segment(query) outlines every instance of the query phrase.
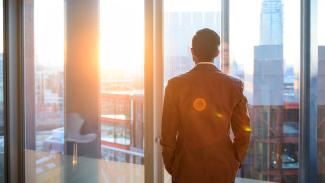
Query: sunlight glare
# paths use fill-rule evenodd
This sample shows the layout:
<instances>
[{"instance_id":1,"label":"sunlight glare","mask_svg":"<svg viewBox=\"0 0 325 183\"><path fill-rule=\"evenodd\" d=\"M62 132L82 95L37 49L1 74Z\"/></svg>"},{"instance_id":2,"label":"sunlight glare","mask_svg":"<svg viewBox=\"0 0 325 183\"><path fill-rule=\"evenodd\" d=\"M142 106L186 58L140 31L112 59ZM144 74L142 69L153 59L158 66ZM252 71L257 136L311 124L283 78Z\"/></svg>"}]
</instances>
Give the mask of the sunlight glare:
<instances>
[{"instance_id":1,"label":"sunlight glare","mask_svg":"<svg viewBox=\"0 0 325 183\"><path fill-rule=\"evenodd\" d=\"M108 69L119 70L127 72L134 71L142 68L144 63L144 4L142 0L138 1L138 0L100 0L100 61L101 69L104 70Z\"/></svg>"}]
</instances>

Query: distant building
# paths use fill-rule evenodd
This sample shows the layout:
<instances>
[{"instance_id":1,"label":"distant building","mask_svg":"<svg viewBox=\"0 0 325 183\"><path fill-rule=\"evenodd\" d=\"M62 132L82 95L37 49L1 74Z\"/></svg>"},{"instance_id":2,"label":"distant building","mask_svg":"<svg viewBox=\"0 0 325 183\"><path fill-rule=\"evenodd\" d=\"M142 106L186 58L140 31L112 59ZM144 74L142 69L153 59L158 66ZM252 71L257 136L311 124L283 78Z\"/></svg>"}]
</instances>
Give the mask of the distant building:
<instances>
[{"instance_id":1,"label":"distant building","mask_svg":"<svg viewBox=\"0 0 325 183\"><path fill-rule=\"evenodd\" d=\"M35 78L35 125L37 130L47 130L55 128L63 127L64 117L64 91L63 87L64 75L63 71L59 71L56 69L44 67L39 67L36 69Z\"/></svg>"},{"instance_id":2,"label":"distant building","mask_svg":"<svg viewBox=\"0 0 325 183\"><path fill-rule=\"evenodd\" d=\"M285 72L284 75L284 100L287 102L297 102L299 101L299 97L297 93L299 92L298 87L294 85L296 85L296 81L298 81L298 80L295 75L293 67L288 67Z\"/></svg>"},{"instance_id":3,"label":"distant building","mask_svg":"<svg viewBox=\"0 0 325 183\"><path fill-rule=\"evenodd\" d=\"M231 63L231 75L236 77L242 80L245 80L245 74L243 68L243 66L238 64L236 61L235 61Z\"/></svg>"},{"instance_id":4,"label":"distant building","mask_svg":"<svg viewBox=\"0 0 325 183\"><path fill-rule=\"evenodd\" d=\"M249 162L246 168L243 168L244 175L248 175L253 178L274 181L289 181L294 182L298 180L298 167L299 169L298 156L299 114L299 101L291 100L287 102L288 96L295 98L294 90L288 89L284 82L283 61L283 50L282 45L263 45L255 47L255 53L253 83L253 99L250 107L251 121L253 129L251 148L249 154L250 158L248 158ZM291 86L291 82L286 84Z\"/></svg>"},{"instance_id":5,"label":"distant building","mask_svg":"<svg viewBox=\"0 0 325 183\"><path fill-rule=\"evenodd\" d=\"M283 61L283 50L282 45L263 45L259 46L256 46L254 50L254 77L253 75L254 90L253 95L254 93L253 105L283 105L284 101L283 96L284 90Z\"/></svg>"},{"instance_id":6,"label":"distant building","mask_svg":"<svg viewBox=\"0 0 325 183\"><path fill-rule=\"evenodd\" d=\"M262 9L260 19L261 19L260 28L260 45L281 45L283 42L283 9L282 0L264 0L262 5Z\"/></svg>"},{"instance_id":7,"label":"distant building","mask_svg":"<svg viewBox=\"0 0 325 183\"><path fill-rule=\"evenodd\" d=\"M101 114L100 118L101 128L101 136L102 158L108 160L140 164L144 164L144 134L143 111L143 91L131 91L117 92L111 91L107 92L103 91L101 94Z\"/></svg>"}]
</instances>

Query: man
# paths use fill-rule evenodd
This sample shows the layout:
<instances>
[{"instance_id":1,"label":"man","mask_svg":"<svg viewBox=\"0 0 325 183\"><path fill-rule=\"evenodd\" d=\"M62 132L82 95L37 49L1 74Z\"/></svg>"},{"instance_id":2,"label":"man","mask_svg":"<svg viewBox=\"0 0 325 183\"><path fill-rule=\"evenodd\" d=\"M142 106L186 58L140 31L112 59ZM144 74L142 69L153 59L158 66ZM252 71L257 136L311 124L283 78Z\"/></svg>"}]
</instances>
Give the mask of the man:
<instances>
[{"instance_id":1,"label":"man","mask_svg":"<svg viewBox=\"0 0 325 183\"><path fill-rule=\"evenodd\" d=\"M196 66L190 71L184 74L169 80L165 92L164 105L163 109L161 141L163 158L166 170L172 175L173 182L182 183L229 183L234 182L237 170L244 159L249 143L251 129L249 116L247 108L247 100L243 93L243 83L239 80L224 74L213 65L213 59L219 55L220 38L217 33L209 29L202 29L195 34L192 40L192 56ZM229 138L230 128L231 127L235 137L233 141Z\"/></svg>"}]
</instances>

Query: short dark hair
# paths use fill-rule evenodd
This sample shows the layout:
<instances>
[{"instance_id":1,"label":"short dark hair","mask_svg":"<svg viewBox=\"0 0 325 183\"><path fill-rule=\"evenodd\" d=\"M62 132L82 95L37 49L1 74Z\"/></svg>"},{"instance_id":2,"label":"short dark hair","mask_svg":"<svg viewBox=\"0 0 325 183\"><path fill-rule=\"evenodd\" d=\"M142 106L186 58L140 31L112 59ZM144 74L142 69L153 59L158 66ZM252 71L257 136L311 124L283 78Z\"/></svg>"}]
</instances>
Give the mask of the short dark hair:
<instances>
[{"instance_id":1,"label":"short dark hair","mask_svg":"<svg viewBox=\"0 0 325 183\"><path fill-rule=\"evenodd\" d=\"M214 58L215 51L219 48L220 42L220 36L214 31L208 28L204 28L197 31L195 35L193 36L192 41L192 48L195 56L202 60L210 60Z\"/></svg>"}]
</instances>

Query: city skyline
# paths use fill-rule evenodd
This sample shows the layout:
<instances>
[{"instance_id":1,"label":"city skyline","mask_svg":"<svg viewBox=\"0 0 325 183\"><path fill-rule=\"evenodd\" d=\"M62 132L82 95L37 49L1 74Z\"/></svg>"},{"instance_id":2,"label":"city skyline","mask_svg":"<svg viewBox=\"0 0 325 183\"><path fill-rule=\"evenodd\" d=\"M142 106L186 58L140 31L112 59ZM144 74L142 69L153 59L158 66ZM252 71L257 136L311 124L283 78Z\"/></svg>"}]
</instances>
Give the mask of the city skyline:
<instances>
[{"instance_id":1,"label":"city skyline","mask_svg":"<svg viewBox=\"0 0 325 183\"><path fill-rule=\"evenodd\" d=\"M36 45L37 57L46 65L51 65L54 67L62 67L64 62L57 62L58 59L63 61L64 33L64 6L63 2L50 0L47 1L35 0L36 5L35 10L36 15L42 15L47 14L47 16L35 16L35 26L43 24L50 18L52 25L44 26L38 26L35 42L39 45L44 45L48 42L51 42L51 49L45 49L44 47ZM294 36L292 35L299 26L300 23L297 17L299 17L299 3L291 0L283 0L284 24L287 25L298 25L298 26L286 26L284 33L284 56L287 65L293 65L296 74L298 70L295 62L300 58L293 55L286 55L293 46L300 45L294 37L298 37L300 35ZM255 0L257 1L245 2L231 2L231 11L229 12L243 13L252 20L245 22L252 32L247 34L252 36L246 36L241 38L247 45L247 47L252 47L249 45L258 45L259 39L256 35L260 35L255 31L259 29L259 24L254 23L259 21L260 15L259 11L247 11L248 9L257 10L262 7L262 0ZM197 6L195 1L189 1L186 6L182 6L181 0L175 4L168 5L168 1L166 1L166 11L188 11L207 11L205 10L216 12L220 11L217 1L205 0L205 3L201 3ZM253 60L253 50L242 50L243 47L241 43L237 43L231 46L232 54L230 59L238 61L242 58L252 58L249 60ZM241 28L235 24L231 24L231 34L234 40L236 40L242 36ZM245 63L241 61L238 63L245 66L245 72L252 73L251 61L244 61L249 63ZM325 35L321 33L318 39L320 43L325 43ZM231 16L229 20L239 22L241 17ZM321 23L318 27L319 32L325 32L325 28ZM112 3L108 0L101 0L103 4ZM48 56L50 55L58 55L57 59ZM57 36L46 36L50 33ZM320 16L325 12L319 12ZM62 30L60 31L56 31L52 33L53 30ZM319 2L320 6L323 2ZM51 50L50 52L46 50Z\"/></svg>"}]
</instances>

